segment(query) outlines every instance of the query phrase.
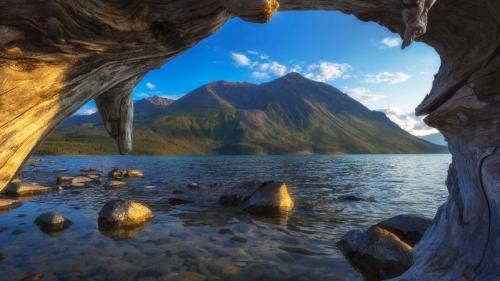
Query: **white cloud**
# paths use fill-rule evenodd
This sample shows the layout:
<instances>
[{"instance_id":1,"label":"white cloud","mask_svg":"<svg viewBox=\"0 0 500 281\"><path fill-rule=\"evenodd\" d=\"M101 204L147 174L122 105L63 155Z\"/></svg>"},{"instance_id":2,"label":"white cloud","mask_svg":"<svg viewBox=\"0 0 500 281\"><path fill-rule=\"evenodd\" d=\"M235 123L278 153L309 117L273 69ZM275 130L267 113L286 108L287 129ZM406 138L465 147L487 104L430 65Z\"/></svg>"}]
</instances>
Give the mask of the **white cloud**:
<instances>
[{"instance_id":1,"label":"white cloud","mask_svg":"<svg viewBox=\"0 0 500 281\"><path fill-rule=\"evenodd\" d=\"M368 106L372 103L386 98L387 97L383 95L373 94L369 89L360 87L356 88L354 88L344 87L346 94L360 102L366 106Z\"/></svg>"},{"instance_id":2,"label":"white cloud","mask_svg":"<svg viewBox=\"0 0 500 281\"><path fill-rule=\"evenodd\" d=\"M251 76L256 79L268 79L282 76L290 72L296 72L301 74L310 79L322 82L325 82L341 78L344 79L348 79L352 77L351 75L346 73L353 68L349 64L343 63L337 63L326 61L322 61L315 64L311 64L304 68L308 71L304 71L303 65L295 64L289 66L278 61L272 60L266 55L253 50L248 50L244 52L250 55L250 57L243 53L235 52L231 52L231 56L236 65L240 67L245 67L251 70Z\"/></svg>"},{"instance_id":3,"label":"white cloud","mask_svg":"<svg viewBox=\"0 0 500 281\"><path fill-rule=\"evenodd\" d=\"M236 64L238 66L251 66L251 60L245 54L233 52L232 51L231 56L233 60Z\"/></svg>"},{"instance_id":4,"label":"white cloud","mask_svg":"<svg viewBox=\"0 0 500 281\"><path fill-rule=\"evenodd\" d=\"M346 76L346 72L353 68L348 64L341 64L330 62L324 61L317 64L312 64L308 66L308 72L304 75L310 79L322 82L330 81L335 79L342 78Z\"/></svg>"},{"instance_id":5,"label":"white cloud","mask_svg":"<svg viewBox=\"0 0 500 281\"><path fill-rule=\"evenodd\" d=\"M403 72L394 72L396 73L388 72L378 72L380 73L372 74L366 74L364 80L363 78L363 82L368 83L387 83L390 85L399 84L408 81L411 77L412 76Z\"/></svg>"},{"instance_id":6,"label":"white cloud","mask_svg":"<svg viewBox=\"0 0 500 281\"><path fill-rule=\"evenodd\" d=\"M150 82L147 82L146 85L147 88L151 90L154 90L156 87L156 85Z\"/></svg>"},{"instance_id":7,"label":"white cloud","mask_svg":"<svg viewBox=\"0 0 500 281\"><path fill-rule=\"evenodd\" d=\"M92 108L84 110L83 115L90 115L95 113L98 111L94 108Z\"/></svg>"},{"instance_id":8,"label":"white cloud","mask_svg":"<svg viewBox=\"0 0 500 281\"><path fill-rule=\"evenodd\" d=\"M280 63L275 61L260 64L259 63L257 67L260 72L264 73L273 74L276 76L282 76L286 74L287 72L287 67Z\"/></svg>"},{"instance_id":9,"label":"white cloud","mask_svg":"<svg viewBox=\"0 0 500 281\"><path fill-rule=\"evenodd\" d=\"M437 130L426 125L423 120L423 117L416 116L413 112L401 112L398 108L394 107L396 108L391 108L379 111L385 112L386 116L403 129L414 135L419 136L423 136L438 132Z\"/></svg>"},{"instance_id":10,"label":"white cloud","mask_svg":"<svg viewBox=\"0 0 500 281\"><path fill-rule=\"evenodd\" d=\"M388 37L386 38L385 38L378 43L382 45L382 46L392 48L396 47L401 46L402 42L402 40L398 37Z\"/></svg>"}]
</instances>

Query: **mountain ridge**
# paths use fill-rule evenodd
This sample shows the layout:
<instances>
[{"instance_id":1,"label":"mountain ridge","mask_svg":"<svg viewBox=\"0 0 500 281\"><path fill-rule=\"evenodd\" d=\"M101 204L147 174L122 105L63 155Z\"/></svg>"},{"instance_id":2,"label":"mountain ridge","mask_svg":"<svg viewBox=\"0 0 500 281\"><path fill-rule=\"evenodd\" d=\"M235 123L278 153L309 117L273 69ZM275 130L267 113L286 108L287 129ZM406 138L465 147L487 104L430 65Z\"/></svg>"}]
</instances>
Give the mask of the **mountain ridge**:
<instances>
[{"instance_id":1,"label":"mountain ridge","mask_svg":"<svg viewBox=\"0 0 500 281\"><path fill-rule=\"evenodd\" d=\"M143 108L144 100L135 102L135 116L134 151L138 154L278 154L301 153L333 154L360 153L436 153L445 152L444 148L432 144L416 137L403 130L394 123L383 113L369 109L331 85L310 80L297 73L291 73L275 80L260 84L241 82L216 81L202 86L173 102L168 101L162 105L152 104ZM94 116L86 118L92 122L83 123L82 118L74 116L51 135L38 151L43 154L82 154L91 153L93 146L100 153L113 153L109 149L110 145ZM65 140L81 148L73 149L60 140ZM65 148L56 150L56 144Z\"/></svg>"}]
</instances>

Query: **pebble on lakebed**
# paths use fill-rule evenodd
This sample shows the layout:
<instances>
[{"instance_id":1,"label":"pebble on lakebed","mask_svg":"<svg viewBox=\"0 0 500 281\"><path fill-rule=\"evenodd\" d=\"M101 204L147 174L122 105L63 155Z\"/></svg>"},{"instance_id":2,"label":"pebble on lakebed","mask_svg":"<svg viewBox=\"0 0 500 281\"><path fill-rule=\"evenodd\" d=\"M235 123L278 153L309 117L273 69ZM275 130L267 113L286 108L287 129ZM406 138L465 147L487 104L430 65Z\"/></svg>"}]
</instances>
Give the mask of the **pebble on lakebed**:
<instances>
[{"instance_id":1,"label":"pebble on lakebed","mask_svg":"<svg viewBox=\"0 0 500 281\"><path fill-rule=\"evenodd\" d=\"M63 214L58 212L49 212L39 215L34 221L37 225L42 231L47 233L58 232L62 231L69 227L71 225L71 221L70 220L65 218Z\"/></svg>"},{"instance_id":2,"label":"pebble on lakebed","mask_svg":"<svg viewBox=\"0 0 500 281\"><path fill-rule=\"evenodd\" d=\"M54 188L40 185L41 184L34 183L30 183L24 182L18 179L15 179L9 184L5 190L5 193L9 195L16 196L29 196L48 193L54 190Z\"/></svg>"},{"instance_id":3,"label":"pebble on lakebed","mask_svg":"<svg viewBox=\"0 0 500 281\"><path fill-rule=\"evenodd\" d=\"M108 188L111 189L119 188L127 186L127 182L119 180L111 180L108 184Z\"/></svg>"},{"instance_id":4,"label":"pebble on lakebed","mask_svg":"<svg viewBox=\"0 0 500 281\"><path fill-rule=\"evenodd\" d=\"M98 222L100 228L105 229L133 228L141 226L151 220L154 216L153 212L145 205L130 200L120 199L115 199L117 200L108 201L103 207L99 213Z\"/></svg>"}]
</instances>

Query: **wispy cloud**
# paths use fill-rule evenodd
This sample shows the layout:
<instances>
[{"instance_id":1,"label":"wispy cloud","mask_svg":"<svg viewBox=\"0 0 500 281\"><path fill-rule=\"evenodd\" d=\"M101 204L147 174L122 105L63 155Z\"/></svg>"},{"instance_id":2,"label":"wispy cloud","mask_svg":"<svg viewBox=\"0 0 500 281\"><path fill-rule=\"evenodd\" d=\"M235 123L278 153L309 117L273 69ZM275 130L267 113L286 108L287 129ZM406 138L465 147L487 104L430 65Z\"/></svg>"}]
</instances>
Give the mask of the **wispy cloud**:
<instances>
[{"instance_id":1,"label":"wispy cloud","mask_svg":"<svg viewBox=\"0 0 500 281\"><path fill-rule=\"evenodd\" d=\"M375 94L371 93L370 89L359 87L354 88L346 87L344 88L346 94L360 102L365 105L369 107L373 103L381 100L386 98L386 96L384 95Z\"/></svg>"},{"instance_id":2,"label":"wispy cloud","mask_svg":"<svg viewBox=\"0 0 500 281\"><path fill-rule=\"evenodd\" d=\"M369 83L386 83L390 85L400 84L401 83L408 81L411 77L412 76L403 72L378 72L380 73L372 74L367 74L363 76L365 77L362 82Z\"/></svg>"},{"instance_id":3,"label":"wispy cloud","mask_svg":"<svg viewBox=\"0 0 500 281\"><path fill-rule=\"evenodd\" d=\"M438 132L437 130L426 125L423 120L423 117L416 116L413 112L402 112L397 106L392 108L386 109L380 111L385 113L388 117L390 119L399 126L403 129L414 135L419 136L423 136Z\"/></svg>"},{"instance_id":4,"label":"wispy cloud","mask_svg":"<svg viewBox=\"0 0 500 281\"><path fill-rule=\"evenodd\" d=\"M393 48L401 46L402 42L402 40L398 37L387 37L385 38L379 42L380 46L389 48Z\"/></svg>"},{"instance_id":5,"label":"wispy cloud","mask_svg":"<svg viewBox=\"0 0 500 281\"><path fill-rule=\"evenodd\" d=\"M154 90L156 87L156 85L150 82L147 82L146 85L147 88L151 90Z\"/></svg>"},{"instance_id":6,"label":"wispy cloud","mask_svg":"<svg viewBox=\"0 0 500 281\"><path fill-rule=\"evenodd\" d=\"M150 96L151 95L143 92L138 94L137 95L137 96L144 99L145 98L149 98Z\"/></svg>"},{"instance_id":7,"label":"wispy cloud","mask_svg":"<svg viewBox=\"0 0 500 281\"><path fill-rule=\"evenodd\" d=\"M249 66L251 65L251 61L249 58L249 57L242 53L233 52L232 51L231 56L233 60L237 66Z\"/></svg>"}]
</instances>

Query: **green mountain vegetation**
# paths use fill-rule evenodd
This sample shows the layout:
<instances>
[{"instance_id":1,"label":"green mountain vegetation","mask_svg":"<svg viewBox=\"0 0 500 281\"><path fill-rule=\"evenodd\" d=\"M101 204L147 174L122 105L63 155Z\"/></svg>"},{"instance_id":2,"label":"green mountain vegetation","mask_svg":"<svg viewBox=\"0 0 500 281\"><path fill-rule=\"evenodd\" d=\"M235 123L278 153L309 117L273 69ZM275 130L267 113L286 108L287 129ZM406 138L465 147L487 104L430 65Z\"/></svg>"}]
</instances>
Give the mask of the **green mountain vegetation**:
<instances>
[{"instance_id":1,"label":"green mountain vegetation","mask_svg":"<svg viewBox=\"0 0 500 281\"><path fill-rule=\"evenodd\" d=\"M414 136L401 129L381 112L372 111L332 86L307 79L296 73L292 73L276 80L258 85L248 83L214 82L201 87L175 101L155 97L135 102L134 137L134 154L294 154L403 153L439 153L447 151L444 147L435 145ZM113 141L107 134L97 113L89 116L73 116L52 133L39 147L37 154L73 155L82 154L116 154L117 150Z\"/></svg>"}]
</instances>

